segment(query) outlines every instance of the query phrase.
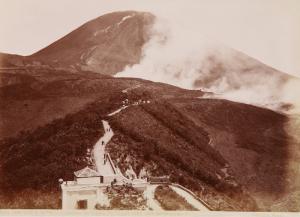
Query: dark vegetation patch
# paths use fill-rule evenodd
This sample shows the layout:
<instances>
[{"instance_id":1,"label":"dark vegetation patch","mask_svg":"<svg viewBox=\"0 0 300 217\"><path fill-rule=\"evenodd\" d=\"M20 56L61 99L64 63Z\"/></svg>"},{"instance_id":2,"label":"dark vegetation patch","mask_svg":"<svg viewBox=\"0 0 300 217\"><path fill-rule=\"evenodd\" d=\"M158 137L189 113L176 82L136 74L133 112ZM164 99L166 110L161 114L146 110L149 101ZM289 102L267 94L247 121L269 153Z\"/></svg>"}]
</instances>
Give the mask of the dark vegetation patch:
<instances>
[{"instance_id":1,"label":"dark vegetation patch","mask_svg":"<svg viewBox=\"0 0 300 217\"><path fill-rule=\"evenodd\" d=\"M190 100L188 104L184 99L180 100L173 99L172 103L199 126L201 126L209 132L215 149L219 151L229 164L237 181L242 185L244 185L248 192L254 196L258 201L262 201L260 205L262 209L269 209L273 202L272 201L276 200L286 193L288 183L287 168L289 144L288 137L284 127L288 119L285 115L266 109L246 104L231 102L227 100L215 99L200 99Z\"/></svg>"},{"instance_id":2,"label":"dark vegetation patch","mask_svg":"<svg viewBox=\"0 0 300 217\"><path fill-rule=\"evenodd\" d=\"M29 189L25 189L17 192L12 192L11 191L9 195L0 195L0 208L3 209L61 209L61 192L56 189L48 190L39 190Z\"/></svg>"},{"instance_id":3,"label":"dark vegetation patch","mask_svg":"<svg viewBox=\"0 0 300 217\"><path fill-rule=\"evenodd\" d=\"M130 150L139 150L141 155L146 159L156 155L161 158L177 167L182 168L190 173L194 173L197 177L210 184L219 183L219 181L214 173L223 166L225 165L225 161L208 145L208 138L206 132L200 128L196 128L191 121L185 118L178 112L173 114L167 104L153 102L153 103L141 106L131 107L127 109L118 116L114 116L110 122L113 129L119 130L122 135L128 136L141 146ZM191 165L196 165L193 169ZM185 125L187 129L183 129Z\"/></svg>"},{"instance_id":4,"label":"dark vegetation patch","mask_svg":"<svg viewBox=\"0 0 300 217\"><path fill-rule=\"evenodd\" d=\"M151 103L130 107L112 117L109 121L115 133L112 141L108 147L110 154L122 171L125 171L128 165L131 164L137 175L142 168L146 168L148 174L153 176L166 175L170 175L171 181L179 183L199 193L200 198L206 198L209 203L212 203L215 209L228 210L256 210L255 202L245 193L241 190L240 186L235 184L225 179L219 179L215 173L222 174L220 171L226 163L223 157L216 151L207 144L209 140L204 129L195 125L192 121L171 105L164 101L151 101ZM213 203L214 198L219 194L221 203Z\"/></svg>"},{"instance_id":5,"label":"dark vegetation patch","mask_svg":"<svg viewBox=\"0 0 300 217\"><path fill-rule=\"evenodd\" d=\"M92 148L96 141L100 138L103 133L102 119L106 115L106 111L110 108L111 104L98 101L86 106L86 108L77 113L68 115L64 118L55 120L43 127L38 128L33 133L25 132L21 132L17 137L5 139L1 141L1 173L2 177L0 181L0 187L2 191L7 191L18 190L28 188L36 189L56 187L58 178L71 179L73 178L72 172L86 166L85 160L87 148Z\"/></svg>"}]
</instances>

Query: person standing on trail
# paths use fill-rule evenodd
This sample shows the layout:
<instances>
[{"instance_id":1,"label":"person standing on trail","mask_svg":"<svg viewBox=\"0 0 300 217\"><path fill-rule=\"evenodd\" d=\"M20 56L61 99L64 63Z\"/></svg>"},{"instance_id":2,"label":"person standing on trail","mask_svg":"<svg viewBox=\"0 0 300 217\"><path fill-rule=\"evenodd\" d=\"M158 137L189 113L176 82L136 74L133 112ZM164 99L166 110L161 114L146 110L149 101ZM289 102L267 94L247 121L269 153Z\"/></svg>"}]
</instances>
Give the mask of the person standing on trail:
<instances>
[{"instance_id":1,"label":"person standing on trail","mask_svg":"<svg viewBox=\"0 0 300 217\"><path fill-rule=\"evenodd\" d=\"M102 147L104 145L104 141L102 141Z\"/></svg>"}]
</instances>

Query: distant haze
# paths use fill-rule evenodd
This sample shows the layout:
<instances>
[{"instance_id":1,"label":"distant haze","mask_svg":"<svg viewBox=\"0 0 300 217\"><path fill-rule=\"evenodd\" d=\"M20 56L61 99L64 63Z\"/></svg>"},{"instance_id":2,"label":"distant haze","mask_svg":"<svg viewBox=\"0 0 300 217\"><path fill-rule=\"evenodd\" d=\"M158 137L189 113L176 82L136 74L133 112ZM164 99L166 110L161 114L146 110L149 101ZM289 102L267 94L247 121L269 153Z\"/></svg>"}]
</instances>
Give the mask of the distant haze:
<instances>
[{"instance_id":1,"label":"distant haze","mask_svg":"<svg viewBox=\"0 0 300 217\"><path fill-rule=\"evenodd\" d=\"M175 0L154 1L138 0L112 0L108 1L104 0L43 0L0 0L0 51L10 53L29 55L48 45L89 20L109 12L123 10L135 10L152 12L161 16L192 32L197 32L216 40L245 53L275 68L288 73L300 76L300 24L300 1L296 0L229 0L223 1L219 0L187 0L183 1Z\"/></svg>"}]
</instances>

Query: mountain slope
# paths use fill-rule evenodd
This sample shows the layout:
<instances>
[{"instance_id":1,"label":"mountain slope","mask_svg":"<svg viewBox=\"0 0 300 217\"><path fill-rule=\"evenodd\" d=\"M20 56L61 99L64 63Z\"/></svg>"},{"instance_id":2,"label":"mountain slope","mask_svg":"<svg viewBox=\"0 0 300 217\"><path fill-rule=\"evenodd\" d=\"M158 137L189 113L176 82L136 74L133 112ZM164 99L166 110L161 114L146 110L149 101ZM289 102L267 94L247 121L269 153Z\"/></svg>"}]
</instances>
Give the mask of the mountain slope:
<instances>
[{"instance_id":1,"label":"mountain slope","mask_svg":"<svg viewBox=\"0 0 300 217\"><path fill-rule=\"evenodd\" d=\"M11 191L21 191L25 189L33 189L37 187L51 191L56 184L58 178L71 179L73 171L86 165L87 149L92 147L102 133L101 120L105 118L109 120L116 135L110 145L111 153L114 160L122 160L118 164L123 171L127 168L119 154L124 152L131 159L134 170L138 173L143 166L153 175L161 175L172 174L173 181L178 181L196 190L200 190L205 187L208 195L218 192L225 196L219 196L226 203L221 209L255 209L255 203L242 191L240 186L235 182L233 177L230 182L219 178L216 173L221 174L226 162L221 155L208 145L209 139L206 131L198 127L173 107L167 103L168 99L180 96L182 98L191 97L195 95L194 91L188 92L178 89L174 94L171 87L164 87L165 92L170 88L169 95L157 95L156 90L151 85L144 84L140 87L129 92L121 94L117 91L113 91L104 99L100 98L80 111L67 116L37 129L32 132L24 132L14 138L3 140L1 144L1 172L3 176L0 185L3 195L7 195ZM132 106L112 117L105 116L119 107L125 99L134 102L145 99L151 103ZM230 194L234 196L230 201L226 195ZM193 165L198 165L193 168L189 162L193 159ZM151 84L155 87L163 84ZM116 145L119 150L114 150ZM22 182L17 181L24 178ZM138 120L132 117L139 117ZM153 100L158 98L162 100Z\"/></svg>"},{"instance_id":2,"label":"mountain slope","mask_svg":"<svg viewBox=\"0 0 300 217\"><path fill-rule=\"evenodd\" d=\"M262 87L268 87L269 91L265 91L263 96L276 98L284 84L294 77L274 69L243 53L227 47L217 44L210 48L195 48L189 44L189 38L187 34L184 50L177 53L169 53L173 50L178 50L176 44L183 44L182 40L175 43L168 43L176 38L176 31L171 38L167 33L158 31L154 26L160 23L153 14L133 11L125 11L106 14L86 23L57 41L30 56L25 57L7 54L0 54L0 66L14 66L43 65L77 71L91 71L103 74L114 75L128 67L134 66L119 76L136 77L164 82L190 89L207 89L218 92L253 89L253 91L261 91ZM200 51L192 53L193 59L188 51L195 49Z\"/></svg>"},{"instance_id":3,"label":"mountain slope","mask_svg":"<svg viewBox=\"0 0 300 217\"><path fill-rule=\"evenodd\" d=\"M25 57L18 55L4 53L0 52L0 68L11 67L13 67L24 66L25 62Z\"/></svg>"},{"instance_id":4,"label":"mountain slope","mask_svg":"<svg viewBox=\"0 0 300 217\"><path fill-rule=\"evenodd\" d=\"M121 71L127 65L135 64L139 62L141 55L141 49L147 38L147 29L153 20L154 18L151 14L132 11L126 11L107 14L88 22L59 40L29 57L29 59L42 62L44 64L59 67L70 67L83 70L88 70L105 74L115 74L116 72Z\"/></svg>"},{"instance_id":5,"label":"mountain slope","mask_svg":"<svg viewBox=\"0 0 300 217\"><path fill-rule=\"evenodd\" d=\"M17 192L30 191L37 188L45 189L46 192L56 192L57 178L71 179L73 171L85 166L89 163L86 159L88 151L102 135L101 119L108 120L115 134L107 149L123 173L131 165L137 174L143 168L153 175L171 175L171 180L179 183L191 189L215 209L228 210L258 210L255 200L258 201L259 209L268 210L271 203L287 193L285 187L289 178L287 168L279 165L285 165L290 161L285 148L290 146L283 126L288 118L275 112L249 105L214 99L200 99L204 92L181 89L173 86L136 79L113 78L90 72L75 73L64 71L48 70L35 67L22 73L6 73L1 92L2 101L8 102L7 107L1 107L1 114L11 114L4 116L3 130L11 129L5 134L12 137L1 141L1 173L4 177L0 184L5 201L21 197ZM37 102L42 103L48 102L47 106L63 106L68 109L59 112L39 110ZM119 109L127 99L128 107L112 116L106 116ZM24 104L25 100L31 109L24 113ZM13 92L16 85L20 86L21 91ZM12 192L15 196L9 199L5 197ZM57 104L57 100L62 97L61 104ZM272 158L276 158L277 164L273 163Z\"/></svg>"},{"instance_id":6,"label":"mountain slope","mask_svg":"<svg viewBox=\"0 0 300 217\"><path fill-rule=\"evenodd\" d=\"M75 112L80 110L88 103L92 102L96 99L106 99L111 93L121 93L122 90L143 84L145 84L145 88L154 91L162 97L167 97L174 94L183 95L188 91L172 86L164 84L157 85L155 83L138 79L115 79L109 76L105 76L98 73L77 71L76 73L69 71L57 69L50 67L26 66L28 67L7 69L0 71L0 101L7 102L0 105L0 139L6 137L13 136L23 130L33 130L39 126L45 125L55 119L64 117L66 114ZM202 95L202 91L191 92L198 96Z\"/></svg>"},{"instance_id":7,"label":"mountain slope","mask_svg":"<svg viewBox=\"0 0 300 217\"><path fill-rule=\"evenodd\" d=\"M224 100L217 100L205 99L191 101L187 105L181 101L174 101L174 104L199 125L205 128L209 133L211 140L211 146L218 150L224 158L228 161L232 168L233 173L238 177L238 182L243 184L247 190L251 193L258 203L262 202L261 206L269 206L271 202L289 191L287 185L289 178L288 172L289 152L289 136L284 126L288 123L288 117L274 112L248 105L242 104L237 104ZM199 110L206 112L198 112Z\"/></svg>"},{"instance_id":8,"label":"mountain slope","mask_svg":"<svg viewBox=\"0 0 300 217\"><path fill-rule=\"evenodd\" d=\"M103 134L101 120L105 119L109 121L115 134L108 146L108 151L123 172L131 165L137 174L143 168L153 175L170 175L172 181L177 182L191 189L216 210L262 210L279 209L272 202L278 202L280 210L289 210L285 203L296 198L292 193L299 191L300 186L294 184L299 178L299 150L297 141L289 135L286 127L292 119L288 116L266 109L225 100L203 98L207 93L197 90L186 90L170 85L133 78L115 78L111 76L122 70L126 65L133 65L141 61L143 45L151 38L147 31L155 18L151 14L128 11L108 14L91 21L44 49L28 57L0 53L0 99L1 103L0 110L0 171L2 178L0 182L0 207L52 208L58 206L57 178L71 179L74 170L80 169L90 163L88 151ZM229 89L251 88L255 80L249 78L262 77L262 81L275 78L276 82L265 83L268 88L277 85L279 89L290 77L233 50L230 58L225 58L217 52L207 58L203 67L198 70L193 80L194 88L208 88L221 82L223 78L229 81ZM173 70L179 79L183 71ZM239 76L250 83L240 83ZM47 195L55 202L50 205ZM106 116L115 111L120 111L112 116ZM129 107L119 110L125 104ZM42 201L38 205L33 201Z\"/></svg>"}]
</instances>

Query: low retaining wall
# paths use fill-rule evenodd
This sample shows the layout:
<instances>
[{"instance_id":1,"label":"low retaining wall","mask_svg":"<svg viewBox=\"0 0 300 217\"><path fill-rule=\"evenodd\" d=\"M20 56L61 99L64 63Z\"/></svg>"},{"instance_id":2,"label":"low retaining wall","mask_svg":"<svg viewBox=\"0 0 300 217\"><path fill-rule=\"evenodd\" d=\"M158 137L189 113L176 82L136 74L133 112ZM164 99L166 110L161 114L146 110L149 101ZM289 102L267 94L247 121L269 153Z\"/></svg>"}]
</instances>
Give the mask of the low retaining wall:
<instances>
[{"instance_id":1,"label":"low retaining wall","mask_svg":"<svg viewBox=\"0 0 300 217\"><path fill-rule=\"evenodd\" d=\"M204 201L196 195L195 194L195 193L183 186L179 184L173 183L169 184L175 187L177 187L187 192L192 195L195 199L199 201L207 208L212 211L213 209Z\"/></svg>"},{"instance_id":2,"label":"low retaining wall","mask_svg":"<svg viewBox=\"0 0 300 217\"><path fill-rule=\"evenodd\" d=\"M117 174L116 169L112 160L109 153L106 153L108 159L114 173L115 174Z\"/></svg>"}]
</instances>

